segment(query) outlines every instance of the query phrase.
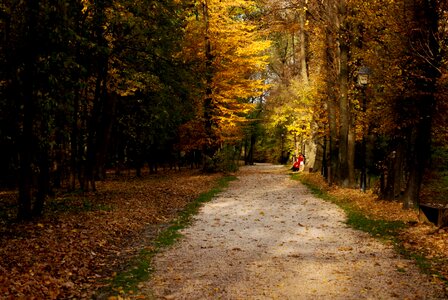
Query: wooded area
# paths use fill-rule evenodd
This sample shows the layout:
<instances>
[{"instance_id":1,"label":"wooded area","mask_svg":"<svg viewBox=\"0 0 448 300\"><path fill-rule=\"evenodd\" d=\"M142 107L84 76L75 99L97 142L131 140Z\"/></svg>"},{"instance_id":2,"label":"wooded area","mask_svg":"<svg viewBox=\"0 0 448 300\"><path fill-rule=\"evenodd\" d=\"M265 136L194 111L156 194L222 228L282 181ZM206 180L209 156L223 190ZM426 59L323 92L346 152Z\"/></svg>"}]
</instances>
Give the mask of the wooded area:
<instances>
[{"instance_id":1,"label":"wooded area","mask_svg":"<svg viewBox=\"0 0 448 300\"><path fill-rule=\"evenodd\" d=\"M88 298L99 294L142 247L152 248L147 242L171 222L192 200L213 187L220 172L234 172L241 163L270 162L290 165L299 154L305 155L307 176L344 201L347 197L367 214L413 226L417 211L400 209L416 207L421 201L448 204L448 3L444 0L56 0L15 1L5 0L0 3L0 253L3 259L0 265L0 297ZM405 249L434 259L437 273L447 277L446 229L412 228L401 237Z\"/></svg>"},{"instance_id":2,"label":"wooded area","mask_svg":"<svg viewBox=\"0 0 448 300\"><path fill-rule=\"evenodd\" d=\"M446 80L447 4L443 1L272 1L271 5L275 35L271 67L279 83L271 90L266 106L273 127L279 129L277 133L304 139L317 146L313 171L321 171L330 183L336 183L346 187L360 187L365 190L367 178L378 180L374 187L381 198L402 201L407 208L416 206L419 202L420 187L426 170L446 171L446 111L447 107Z\"/></svg>"},{"instance_id":3,"label":"wooded area","mask_svg":"<svg viewBox=\"0 0 448 300\"><path fill-rule=\"evenodd\" d=\"M2 4L2 71L1 146L3 150L1 184L19 189L19 219L26 219L42 214L45 198L56 188L95 190L95 181L105 178L107 169L115 168L116 172L128 168L135 168L139 176L144 165L148 164L151 172L156 172L159 165L193 164L204 161L206 169L217 169L212 160L225 145L234 145L242 134L240 124L249 110L251 98L260 96L264 85L261 74L266 66L265 52L270 42L261 37L251 19L257 19L258 9L253 2L243 1L222 2L178 1L101 1L36 1L32 3L9 1ZM200 159L207 154L208 160Z\"/></svg>"},{"instance_id":4,"label":"wooded area","mask_svg":"<svg viewBox=\"0 0 448 300\"><path fill-rule=\"evenodd\" d=\"M2 150L0 180L2 187L18 189L18 219L29 219L44 212L46 198L60 188L67 190L95 190L95 181L104 179L109 169L118 173L133 167L139 176L144 165L154 172L161 167L201 166L205 171L234 170L240 157L248 164L258 161L286 162L287 153L293 158L311 146L316 149L312 170L321 172L329 182L345 186L366 188L367 180L377 179L377 191L382 199L401 199L407 208L417 206L424 174L428 167L443 172L448 169L447 130L447 63L448 19L447 2L440 0L362 1L358 0L294 1L259 0L255 1L179 0L149 1L102 0L20 1L6 0L0 5L1 59L0 146Z\"/></svg>"}]
</instances>

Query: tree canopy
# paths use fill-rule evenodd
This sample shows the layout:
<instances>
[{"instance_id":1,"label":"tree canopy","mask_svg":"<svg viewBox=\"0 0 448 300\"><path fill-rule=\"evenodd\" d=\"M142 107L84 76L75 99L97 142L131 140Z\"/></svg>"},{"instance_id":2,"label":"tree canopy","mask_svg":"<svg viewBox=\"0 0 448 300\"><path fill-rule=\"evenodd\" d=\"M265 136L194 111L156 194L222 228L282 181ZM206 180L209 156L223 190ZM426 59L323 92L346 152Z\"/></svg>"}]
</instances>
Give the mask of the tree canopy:
<instances>
[{"instance_id":1,"label":"tree canopy","mask_svg":"<svg viewBox=\"0 0 448 300\"><path fill-rule=\"evenodd\" d=\"M222 162L244 157L247 164L257 160L284 162L288 152L294 156L313 148L312 170L321 172L329 181L351 187L362 184L368 176L378 176L378 194L385 199L402 199L406 207L417 205L424 172L431 162L432 153L447 153L447 33L448 9L445 1L402 0L396 1L327 0L323 1L303 0L184 0L142 1L108 0L17 1L7 0L0 5L0 26L2 42L0 46L0 108L1 185L19 190L18 215L23 220L42 214L46 198L57 188L96 190L95 181L105 178L107 169L136 168L138 176L146 164L153 173L162 165L201 165L207 170L226 169ZM370 73L368 84L358 84L358 73L362 67Z\"/></svg>"},{"instance_id":2,"label":"tree canopy","mask_svg":"<svg viewBox=\"0 0 448 300\"><path fill-rule=\"evenodd\" d=\"M298 132L291 129L304 109L309 108L308 118L300 121L302 128L306 128L305 139L317 146L314 164L310 165L314 170L321 170L328 180L349 187L361 186L367 175L379 178L377 187L379 196L388 199L403 199L406 208L418 205L420 187L434 150L446 151L446 143L437 138L446 130L446 121L441 120L446 101L445 84L446 76L447 7L444 1L359 1L355 0L329 1L265 1L267 12L265 22L270 25L273 42L270 69L276 82L267 101L267 107L273 107L268 119L272 126L279 126L288 136L290 147L298 151L297 141L292 141ZM366 84L359 84L358 77L361 70L368 71L369 79ZM293 103L297 103L295 108L289 108Z\"/></svg>"}]
</instances>

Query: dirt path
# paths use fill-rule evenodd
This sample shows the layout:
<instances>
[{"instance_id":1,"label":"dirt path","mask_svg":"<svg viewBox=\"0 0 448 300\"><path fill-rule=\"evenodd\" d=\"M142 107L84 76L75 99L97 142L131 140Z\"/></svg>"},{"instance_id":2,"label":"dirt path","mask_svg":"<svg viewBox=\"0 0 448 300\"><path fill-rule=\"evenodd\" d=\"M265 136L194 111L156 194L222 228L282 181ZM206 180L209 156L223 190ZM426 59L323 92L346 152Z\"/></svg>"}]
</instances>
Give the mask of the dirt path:
<instances>
[{"instance_id":1,"label":"dirt path","mask_svg":"<svg viewBox=\"0 0 448 300\"><path fill-rule=\"evenodd\" d=\"M282 166L262 165L243 168L239 174L239 180L232 182L228 189L202 208L192 227L183 231L184 237L175 246L155 257L154 264L156 270L153 280L148 283L148 294L157 299L395 299L436 299L441 287L431 282L429 278L420 274L412 262L401 258L389 247L361 232L350 229L344 223L344 213L337 207L314 197L299 183L291 180L281 171Z\"/></svg>"}]
</instances>

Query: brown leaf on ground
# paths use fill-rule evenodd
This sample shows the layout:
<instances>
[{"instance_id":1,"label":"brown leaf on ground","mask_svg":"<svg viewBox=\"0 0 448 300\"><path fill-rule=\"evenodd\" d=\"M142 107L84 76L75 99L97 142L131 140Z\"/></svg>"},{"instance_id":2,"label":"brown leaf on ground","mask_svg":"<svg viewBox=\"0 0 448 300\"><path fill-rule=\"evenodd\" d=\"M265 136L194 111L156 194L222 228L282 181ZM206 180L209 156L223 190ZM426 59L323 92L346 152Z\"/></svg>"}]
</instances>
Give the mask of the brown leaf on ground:
<instances>
[{"instance_id":1,"label":"brown leaf on ground","mask_svg":"<svg viewBox=\"0 0 448 300\"><path fill-rule=\"evenodd\" d=\"M220 175L203 174L196 170L183 170L179 172L167 171L159 175L153 175L142 178L134 178L126 176L97 183L98 192L82 194L62 194L47 203L47 210L44 216L36 222L14 224L0 223L0 234L2 238L0 242L0 298L28 298L33 297L37 299L76 298L91 298L95 291L103 286L106 279L111 278L127 259L138 252L148 239L154 238L164 225L174 218L179 211L200 194L211 189ZM0 196L0 205L12 205L12 193L3 192Z\"/></svg>"}]
</instances>

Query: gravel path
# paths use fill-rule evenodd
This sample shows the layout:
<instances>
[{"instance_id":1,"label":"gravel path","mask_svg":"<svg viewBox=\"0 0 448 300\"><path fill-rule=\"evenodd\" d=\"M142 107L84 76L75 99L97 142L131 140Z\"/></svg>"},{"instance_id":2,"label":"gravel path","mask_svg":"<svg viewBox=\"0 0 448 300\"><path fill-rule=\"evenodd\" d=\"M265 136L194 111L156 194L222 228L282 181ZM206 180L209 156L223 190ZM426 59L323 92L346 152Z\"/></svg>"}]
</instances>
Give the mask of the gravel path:
<instances>
[{"instance_id":1,"label":"gravel path","mask_svg":"<svg viewBox=\"0 0 448 300\"><path fill-rule=\"evenodd\" d=\"M203 207L191 227L183 231L184 237L176 245L155 257L154 264L156 271L147 288L155 299L439 299L440 286L431 282L429 278L421 274L412 262L401 258L388 246L359 231L348 228L344 223L344 213L336 206L316 198L300 183L290 180L281 166L262 164L241 169L237 181L232 182L229 188Z\"/></svg>"}]
</instances>

